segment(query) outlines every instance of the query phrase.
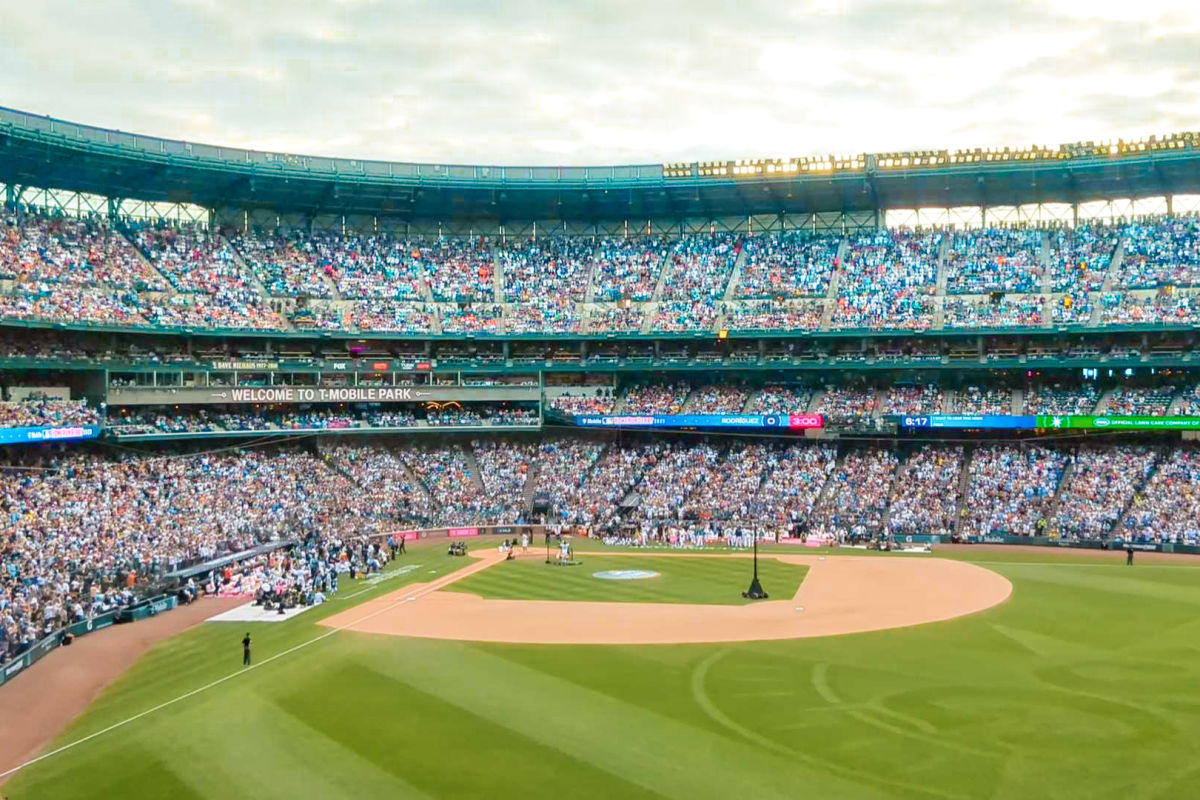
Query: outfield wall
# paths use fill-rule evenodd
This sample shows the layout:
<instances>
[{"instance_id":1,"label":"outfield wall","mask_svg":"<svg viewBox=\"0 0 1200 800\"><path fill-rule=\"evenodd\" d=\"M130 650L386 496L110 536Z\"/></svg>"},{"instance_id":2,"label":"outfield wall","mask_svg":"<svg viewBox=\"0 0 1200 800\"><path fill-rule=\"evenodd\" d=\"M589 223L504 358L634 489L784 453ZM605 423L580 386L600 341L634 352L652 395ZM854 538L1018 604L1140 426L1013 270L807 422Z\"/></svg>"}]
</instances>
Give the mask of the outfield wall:
<instances>
[{"instance_id":1,"label":"outfield wall","mask_svg":"<svg viewBox=\"0 0 1200 800\"><path fill-rule=\"evenodd\" d=\"M990 544L1036 546L1051 548L1122 551L1127 545L1138 551L1200 555L1200 546L1171 543L1128 543L1121 540L1079 540L1057 539L1046 536L1021 536L999 535L963 537L958 542L951 542L948 536L913 534L897 537L901 542L921 544Z\"/></svg>"}]
</instances>

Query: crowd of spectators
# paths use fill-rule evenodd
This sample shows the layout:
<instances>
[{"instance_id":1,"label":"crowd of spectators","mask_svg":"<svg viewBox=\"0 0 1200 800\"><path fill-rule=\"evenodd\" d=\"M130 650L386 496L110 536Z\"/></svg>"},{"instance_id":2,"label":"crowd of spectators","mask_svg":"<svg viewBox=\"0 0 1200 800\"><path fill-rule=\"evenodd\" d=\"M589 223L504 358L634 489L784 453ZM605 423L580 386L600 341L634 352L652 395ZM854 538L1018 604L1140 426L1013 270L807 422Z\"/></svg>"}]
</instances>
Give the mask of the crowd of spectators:
<instances>
[{"instance_id":1,"label":"crowd of spectators","mask_svg":"<svg viewBox=\"0 0 1200 800\"><path fill-rule=\"evenodd\" d=\"M468 333L497 335L504 333L504 310L502 305L489 303L476 303L478 304L453 307L443 307L441 315L441 324L443 333L450 334Z\"/></svg>"},{"instance_id":2,"label":"crowd of spectators","mask_svg":"<svg viewBox=\"0 0 1200 800\"><path fill-rule=\"evenodd\" d=\"M340 442L335 446L327 448L324 453L328 463L335 469L349 476L362 491L388 515L400 522L431 522L433 515L433 504L427 490L397 453L389 448L360 443L350 444Z\"/></svg>"},{"instance_id":3,"label":"crowd of spectators","mask_svg":"<svg viewBox=\"0 0 1200 800\"><path fill-rule=\"evenodd\" d=\"M1145 483L1157 460L1157 454L1148 447L1113 446L1102 449L1081 448L1071 459L1073 466L1064 481L1052 522L1053 530L1060 536L1073 539L1094 539L1108 536L1135 495Z\"/></svg>"},{"instance_id":4,"label":"crowd of spectators","mask_svg":"<svg viewBox=\"0 0 1200 800\"><path fill-rule=\"evenodd\" d=\"M644 318L644 309L642 305L634 304L610 304L593 304L588 319L588 333L639 333L642 327Z\"/></svg>"},{"instance_id":5,"label":"crowd of spectators","mask_svg":"<svg viewBox=\"0 0 1200 800\"><path fill-rule=\"evenodd\" d=\"M695 304L701 307L711 307L712 302L724 297L728 282L738 257L740 245L737 238L730 234L715 234L685 237L675 242L668 257L670 271L663 299L676 301L675 306L682 307Z\"/></svg>"},{"instance_id":6,"label":"crowd of spectators","mask_svg":"<svg viewBox=\"0 0 1200 800\"><path fill-rule=\"evenodd\" d=\"M748 392L743 386L733 383L716 383L697 386L692 392L684 409L684 413L693 414L736 414L742 411L748 397Z\"/></svg>"},{"instance_id":7,"label":"crowd of spectators","mask_svg":"<svg viewBox=\"0 0 1200 800\"><path fill-rule=\"evenodd\" d=\"M431 243L416 243L411 253L413 260L419 262L434 299L442 302L463 303L490 303L498 301L494 290L493 257L492 251L482 239L453 239L445 238Z\"/></svg>"},{"instance_id":8,"label":"crowd of spectators","mask_svg":"<svg viewBox=\"0 0 1200 800\"><path fill-rule=\"evenodd\" d=\"M578 303L567 295L548 292L539 294L532 294L518 304L509 305L505 325L505 332L512 334L539 333L571 334L580 332L581 322Z\"/></svg>"},{"instance_id":9,"label":"crowd of spectators","mask_svg":"<svg viewBox=\"0 0 1200 800\"><path fill-rule=\"evenodd\" d=\"M1043 232L1037 229L1019 230L988 228L974 231L962 231L955 234L946 259L946 290L948 294L982 294L992 292L1030 293L1042 291L1045 271L1040 259Z\"/></svg>"},{"instance_id":10,"label":"crowd of spectators","mask_svg":"<svg viewBox=\"0 0 1200 800\"><path fill-rule=\"evenodd\" d=\"M328 234L309 238L305 243L308 247L315 267L331 281L342 298L387 301L414 302L426 299L424 276L422 271L419 246L385 234L366 236L341 236Z\"/></svg>"},{"instance_id":11,"label":"crowd of spectators","mask_svg":"<svg viewBox=\"0 0 1200 800\"><path fill-rule=\"evenodd\" d=\"M1172 411L1173 415L1190 416L1200 416L1200 384L1197 385L1183 391L1179 397L1177 407Z\"/></svg>"},{"instance_id":12,"label":"crowd of spectators","mask_svg":"<svg viewBox=\"0 0 1200 800\"><path fill-rule=\"evenodd\" d=\"M1027 536L1043 532L1050 506L1066 464L1066 457L1058 451L1043 447L1023 447L997 445L978 448L973 454L969 468L969 482L964 500L962 534L982 537L1000 535Z\"/></svg>"},{"instance_id":13,"label":"crowd of spectators","mask_svg":"<svg viewBox=\"0 0 1200 800\"><path fill-rule=\"evenodd\" d=\"M261 235L235 236L230 241L270 295L279 296L297 296L328 297L332 295L333 267L327 263L323 266L317 262L320 245L316 239L296 234L271 236Z\"/></svg>"},{"instance_id":14,"label":"crowd of spectators","mask_svg":"<svg viewBox=\"0 0 1200 800\"><path fill-rule=\"evenodd\" d=\"M1124 232L1126 239L1123 256L1113 286L1127 289L1154 288L1165 286L1194 286L1200 278L1200 218L1169 218L1151 222L1136 222L1127 226Z\"/></svg>"},{"instance_id":15,"label":"crowd of spectators","mask_svg":"<svg viewBox=\"0 0 1200 800\"><path fill-rule=\"evenodd\" d=\"M736 290L736 297L744 299L775 299L825 296L832 273L839 266L838 255L841 237L819 236L794 231L778 234L764 234L745 238L743 245L746 255Z\"/></svg>"},{"instance_id":16,"label":"crowd of spectators","mask_svg":"<svg viewBox=\"0 0 1200 800\"><path fill-rule=\"evenodd\" d=\"M935 305L931 287L902 287L891 293L875 293L841 294L835 299L831 315L831 328L842 330L869 329L874 330L923 331L933 326L935 319Z\"/></svg>"},{"instance_id":17,"label":"crowd of spectators","mask_svg":"<svg viewBox=\"0 0 1200 800\"><path fill-rule=\"evenodd\" d=\"M91 425L97 425L101 421L99 411L88 404L84 399L74 400L53 398L42 396L31 396L16 402L0 402L0 428L23 427L57 427Z\"/></svg>"},{"instance_id":18,"label":"crowd of spectators","mask_svg":"<svg viewBox=\"0 0 1200 800\"><path fill-rule=\"evenodd\" d=\"M1007 296L996 300L986 297L963 298L959 297L947 297L944 301L944 328L988 328L1041 327L1046 319L1047 298L1039 295L1018 296Z\"/></svg>"},{"instance_id":19,"label":"crowd of spectators","mask_svg":"<svg viewBox=\"0 0 1200 800\"><path fill-rule=\"evenodd\" d=\"M749 523L761 521L760 512L756 502L763 479L775 469L781 457L781 449L764 444L738 442L730 445L724 453L719 466L715 466L711 460L706 463L708 475L694 484L694 489L679 507L680 513L688 519L702 521L739 521ZM708 453L701 453L703 459Z\"/></svg>"},{"instance_id":20,"label":"crowd of spectators","mask_svg":"<svg viewBox=\"0 0 1200 800\"><path fill-rule=\"evenodd\" d=\"M1165 287L1156 292L1130 292L1118 291L1106 292L1099 295L1099 301L1102 324L1107 325L1164 324L1189 325L1200 322L1200 306L1187 291L1177 290L1172 287Z\"/></svg>"},{"instance_id":21,"label":"crowd of spectators","mask_svg":"<svg viewBox=\"0 0 1200 800\"><path fill-rule=\"evenodd\" d=\"M945 251L946 294L976 296L945 299L943 325L968 328L1087 324L1097 307L1100 325L1196 323L1200 318L1187 288L1200 283L1200 219L1177 217L1113 226L1086 224L1047 231L1002 229L956 232L946 248L943 233L884 231L847 237L817 236L798 231L761 233L747 237L717 233L669 238L551 238L490 244L483 238L411 240L379 234L216 232L199 225L134 224L120 231L100 219L8 213L0 218L0 277L14 282L0 299L0 314L14 318L138 326L265 330L305 328L413 333L434 332L434 317L444 317L448 333L578 333L587 297L596 302L587 327L593 333L637 331L664 273L662 304L654 311L653 330L664 333L710 331L720 319L731 330L816 330L827 315L832 329L920 331L934 325L939 260ZM285 317L272 297L348 302L315 310L310 304ZM1014 295L992 303L977 298L992 291ZM1121 237L1125 237L1119 268L1110 270ZM733 293L728 291L739 257L742 261ZM822 298L835 280L837 291L828 303ZM508 310L478 310L503 301ZM1109 271L1115 279L1104 293ZM608 305L628 299L630 307Z\"/></svg>"},{"instance_id":22,"label":"crowd of spectators","mask_svg":"<svg viewBox=\"0 0 1200 800\"><path fill-rule=\"evenodd\" d=\"M711 300L704 299L695 301L665 301L658 304L657 313L653 323L654 332L675 333L711 331L718 317L718 304Z\"/></svg>"},{"instance_id":23,"label":"crowd of spectators","mask_svg":"<svg viewBox=\"0 0 1200 800\"><path fill-rule=\"evenodd\" d=\"M594 460L592 469L580 475L578 487L568 493L563 499L555 501L554 512L557 518L575 524L582 524L601 529L612 526L617 519L621 504L634 486L668 449L663 442L648 442L629 446L609 445Z\"/></svg>"},{"instance_id":24,"label":"crowd of spectators","mask_svg":"<svg viewBox=\"0 0 1200 800\"><path fill-rule=\"evenodd\" d=\"M746 300L725 303L722 327L729 330L746 331L814 331L820 328L825 308L825 302L811 300L789 301L761 300Z\"/></svg>"},{"instance_id":25,"label":"crowd of spectators","mask_svg":"<svg viewBox=\"0 0 1200 800\"><path fill-rule=\"evenodd\" d=\"M161 276L148 264L126 238L103 221L72 217L6 214L0 215L0 278L32 285L68 284L83 287L98 285L125 291L162 291L168 288Z\"/></svg>"},{"instance_id":26,"label":"crowd of spectators","mask_svg":"<svg viewBox=\"0 0 1200 800\"><path fill-rule=\"evenodd\" d=\"M411 444L398 449L397 456L426 489L433 502L429 520L435 525L453 525L486 522L484 514L488 504L476 475L471 470L465 454L457 445L421 445Z\"/></svg>"},{"instance_id":27,"label":"crowd of spectators","mask_svg":"<svg viewBox=\"0 0 1200 800\"><path fill-rule=\"evenodd\" d=\"M595 248L594 289L593 299L598 302L612 302L623 300L638 302L648 301L653 297L666 256L666 243L659 238L610 238L600 240Z\"/></svg>"},{"instance_id":28,"label":"crowd of spectators","mask_svg":"<svg viewBox=\"0 0 1200 800\"><path fill-rule=\"evenodd\" d=\"M714 479L714 472L720 461L721 452L717 447L706 442L690 443L681 442L673 445L659 454L650 467L646 470L636 488L639 500L636 510L637 517L652 524L683 520L685 502L701 484Z\"/></svg>"},{"instance_id":29,"label":"crowd of spectators","mask_svg":"<svg viewBox=\"0 0 1200 800\"><path fill-rule=\"evenodd\" d=\"M213 295L180 293L162 297L158 302L143 304L142 313L151 324L157 327L209 328L239 330L281 330L287 327L287 323L278 311L272 308L268 302L256 293L248 292L243 294L223 294Z\"/></svg>"},{"instance_id":30,"label":"crowd of spectators","mask_svg":"<svg viewBox=\"0 0 1200 800\"><path fill-rule=\"evenodd\" d=\"M944 392L934 384L923 386L891 386L882 397L881 413L895 415L918 414L936 414L941 412L944 401Z\"/></svg>"},{"instance_id":31,"label":"crowd of spectators","mask_svg":"<svg viewBox=\"0 0 1200 800\"><path fill-rule=\"evenodd\" d=\"M607 415L612 413L616 399L609 394L602 395L595 395L573 396L569 394L557 395L550 400L550 408L569 415Z\"/></svg>"},{"instance_id":32,"label":"crowd of spectators","mask_svg":"<svg viewBox=\"0 0 1200 800\"><path fill-rule=\"evenodd\" d=\"M166 276L176 290L183 292L205 294L225 300L232 304L246 304L252 298L259 299L257 289L238 263L236 254L230 245L217 233L200 228L144 227L136 231L134 241L160 272Z\"/></svg>"},{"instance_id":33,"label":"crowd of spectators","mask_svg":"<svg viewBox=\"0 0 1200 800\"><path fill-rule=\"evenodd\" d=\"M956 394L955 412L965 414L996 415L1008 415L1012 413L1012 394L1011 390L971 385L967 385Z\"/></svg>"},{"instance_id":34,"label":"crowd of spectators","mask_svg":"<svg viewBox=\"0 0 1200 800\"><path fill-rule=\"evenodd\" d=\"M67 285L55 287L45 283L19 284L13 287L13 293L0 295L0 318L40 320L54 322L68 322L76 324L111 325L131 327L144 327L151 323L139 308L136 297L128 294L115 294L106 290Z\"/></svg>"},{"instance_id":35,"label":"crowd of spectators","mask_svg":"<svg viewBox=\"0 0 1200 800\"><path fill-rule=\"evenodd\" d=\"M1092 319L1095 306L1093 295L1085 292L1075 292L1054 296L1049 302L1052 322L1056 325L1090 325Z\"/></svg>"},{"instance_id":36,"label":"crowd of spectators","mask_svg":"<svg viewBox=\"0 0 1200 800\"><path fill-rule=\"evenodd\" d=\"M630 384L623 392L620 402L621 412L644 414L681 414L692 388L687 382L677 381L672 383L652 382Z\"/></svg>"},{"instance_id":37,"label":"crowd of spectators","mask_svg":"<svg viewBox=\"0 0 1200 800\"><path fill-rule=\"evenodd\" d=\"M1121 228L1097 223L1059 229L1049 234L1049 251L1052 286L1054 292L1068 291L1079 292L1099 291L1103 286L1113 255L1122 232Z\"/></svg>"},{"instance_id":38,"label":"crowd of spectators","mask_svg":"<svg viewBox=\"0 0 1200 800\"><path fill-rule=\"evenodd\" d=\"M315 456L295 449L112 460L82 450L29 465L25 471L8 471L0 489L0 503L5 511L0 558L0 650L11 655L64 624L132 603L150 580L182 564L241 550L266 541L312 536L338 536L372 530L383 522L372 505L359 501L348 480L326 469Z\"/></svg>"},{"instance_id":39,"label":"crowd of spectators","mask_svg":"<svg viewBox=\"0 0 1200 800\"><path fill-rule=\"evenodd\" d=\"M833 421L847 423L857 422L877 416L879 409L878 393L874 390L842 387L830 387L820 397L815 411Z\"/></svg>"},{"instance_id":40,"label":"crowd of spectators","mask_svg":"<svg viewBox=\"0 0 1200 800\"><path fill-rule=\"evenodd\" d=\"M513 241L497 251L504 281L504 299L506 303L529 304L541 299L552 298L572 306L585 298L593 264L594 243L589 239L579 239L564 237L554 237L528 241Z\"/></svg>"},{"instance_id":41,"label":"crowd of spectators","mask_svg":"<svg viewBox=\"0 0 1200 800\"><path fill-rule=\"evenodd\" d=\"M479 403L461 407L455 405L434 409L368 404L322 407L263 406L249 410L199 409L176 409L122 410L108 417L108 424L117 435L241 432L255 431L268 432L371 429L385 428L492 426L536 426L539 418L536 409L507 403Z\"/></svg>"},{"instance_id":42,"label":"crowd of spectators","mask_svg":"<svg viewBox=\"0 0 1200 800\"><path fill-rule=\"evenodd\" d=\"M354 327L362 331L404 333L429 333L434 331L434 313L424 304L375 299L352 301L348 307L334 307L330 309L335 315L332 325L327 326L334 329Z\"/></svg>"},{"instance_id":43,"label":"crowd of spectators","mask_svg":"<svg viewBox=\"0 0 1200 800\"><path fill-rule=\"evenodd\" d=\"M1023 414L1032 415L1089 415L1094 412L1102 394L1096 385L1089 383L1074 386L1044 385L1027 387L1023 393Z\"/></svg>"},{"instance_id":44,"label":"crowd of spectators","mask_svg":"<svg viewBox=\"0 0 1200 800\"><path fill-rule=\"evenodd\" d=\"M922 534L938 535L947 541L956 530L958 495L957 489L963 460L963 449L959 447L945 448L927 445L912 454L904 464L896 480L888 512L887 533L894 537Z\"/></svg>"},{"instance_id":45,"label":"crowd of spectators","mask_svg":"<svg viewBox=\"0 0 1200 800\"><path fill-rule=\"evenodd\" d=\"M793 526L807 522L822 491L836 464L836 448L826 445L794 445L784 448L774 467L762 482L752 508L755 515L763 521Z\"/></svg>"},{"instance_id":46,"label":"crowd of spectators","mask_svg":"<svg viewBox=\"0 0 1200 800\"><path fill-rule=\"evenodd\" d=\"M1200 451L1188 448L1176 450L1163 460L1138 494L1134 496L1130 509L1123 523L1122 533L1126 538L1148 542L1174 542L1200 546Z\"/></svg>"},{"instance_id":47,"label":"crowd of spectators","mask_svg":"<svg viewBox=\"0 0 1200 800\"><path fill-rule=\"evenodd\" d=\"M774 414L798 414L806 412L812 401L814 392L810 389L777 385L767 385L753 395L749 408L749 413Z\"/></svg>"},{"instance_id":48,"label":"crowd of spectators","mask_svg":"<svg viewBox=\"0 0 1200 800\"><path fill-rule=\"evenodd\" d=\"M582 439L563 438L544 441L537 446L537 476L536 483L537 495L545 497L551 509L550 519L569 524L589 524L594 521L582 509L588 505L588 496L592 489L589 477L604 448L601 443Z\"/></svg>"},{"instance_id":49,"label":"crowd of spectators","mask_svg":"<svg viewBox=\"0 0 1200 800\"><path fill-rule=\"evenodd\" d=\"M538 448L533 444L486 440L474 440L471 445L484 487L484 494L488 501L488 506L485 511L486 518L501 524L509 524L524 521L526 516L525 493L526 485Z\"/></svg>"},{"instance_id":50,"label":"crowd of spectators","mask_svg":"<svg viewBox=\"0 0 1200 800\"><path fill-rule=\"evenodd\" d=\"M841 266L837 296L832 312L832 327L842 329L878 329L923 330L933 324L933 295L936 289L938 253L941 247L942 233L922 234L897 231L882 231L877 233L859 235L849 239L846 260Z\"/></svg>"},{"instance_id":51,"label":"crowd of spectators","mask_svg":"<svg viewBox=\"0 0 1200 800\"><path fill-rule=\"evenodd\" d=\"M1166 414L1178 389L1172 385L1153 387L1119 387L1113 391L1104 410L1105 415L1135 415L1162 416Z\"/></svg>"},{"instance_id":52,"label":"crowd of spectators","mask_svg":"<svg viewBox=\"0 0 1200 800\"><path fill-rule=\"evenodd\" d=\"M883 515L889 500L898 462L897 456L891 450L876 448L865 448L849 452L833 470L829 479L830 483L814 512L810 533L839 536L865 537L879 534L882 530Z\"/></svg>"}]
</instances>

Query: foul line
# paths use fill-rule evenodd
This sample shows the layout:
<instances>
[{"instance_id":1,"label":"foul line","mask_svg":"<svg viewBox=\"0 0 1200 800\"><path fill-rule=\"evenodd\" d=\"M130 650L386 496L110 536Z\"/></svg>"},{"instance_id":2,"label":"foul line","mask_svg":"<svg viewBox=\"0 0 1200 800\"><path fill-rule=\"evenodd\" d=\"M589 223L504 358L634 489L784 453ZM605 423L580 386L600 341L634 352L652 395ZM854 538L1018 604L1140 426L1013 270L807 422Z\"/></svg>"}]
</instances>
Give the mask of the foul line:
<instances>
[{"instance_id":1,"label":"foul line","mask_svg":"<svg viewBox=\"0 0 1200 800\"><path fill-rule=\"evenodd\" d=\"M28 760L14 767L0 773L0 781L27 767L64 752L170 706L192 697L242 675L247 674L276 660L327 638L346 629L431 593L455 581L498 563L494 560L482 560L475 564L442 577L399 600L363 616L333 628L327 632L271 656L262 661L237 671L122 720L107 727Z\"/></svg>"},{"instance_id":2,"label":"foul line","mask_svg":"<svg viewBox=\"0 0 1200 800\"><path fill-rule=\"evenodd\" d=\"M373 584L349 595L340 595L329 599L332 601L343 601L352 599L361 595L375 590L384 583L399 577L403 577L413 573L423 565L419 564L407 564L375 580Z\"/></svg>"}]
</instances>

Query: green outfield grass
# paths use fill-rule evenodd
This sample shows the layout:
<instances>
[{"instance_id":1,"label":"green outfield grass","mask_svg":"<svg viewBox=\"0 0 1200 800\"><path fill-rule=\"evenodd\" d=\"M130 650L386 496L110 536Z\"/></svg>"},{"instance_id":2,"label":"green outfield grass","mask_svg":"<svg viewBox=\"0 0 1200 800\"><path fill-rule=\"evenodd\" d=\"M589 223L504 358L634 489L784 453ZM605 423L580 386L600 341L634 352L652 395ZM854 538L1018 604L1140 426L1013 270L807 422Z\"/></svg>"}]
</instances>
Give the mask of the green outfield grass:
<instances>
[{"instance_id":1,"label":"green outfield grass","mask_svg":"<svg viewBox=\"0 0 1200 800\"><path fill-rule=\"evenodd\" d=\"M740 595L750 584L753 566L748 558L735 559L676 556L647 557L609 556L579 553L577 566L554 566L536 558L504 562L451 585L448 590L467 592L495 599L707 604L738 605L753 602ZM794 596L808 567L783 563L773 558L759 558L759 577L771 597L788 599ZM604 580L594 577L594 573L614 570L641 570L659 573L659 577L639 580Z\"/></svg>"},{"instance_id":2,"label":"green outfield grass","mask_svg":"<svg viewBox=\"0 0 1200 800\"><path fill-rule=\"evenodd\" d=\"M1051 552L1008 559L981 550L976 558L1014 582L1013 598L990 611L953 621L868 634L750 644L624 647L517 646L390 638L340 632L23 770L0 790L14 800L93 798L281 798L733 798L1171 798L1200 797L1196 744L1200 739L1200 567L1096 563ZM62 736L61 743L75 740L239 670L242 627L208 624L155 648ZM254 627L258 660L325 634L317 618L464 562L428 548L405 557L421 569L285 623Z\"/></svg>"}]
</instances>

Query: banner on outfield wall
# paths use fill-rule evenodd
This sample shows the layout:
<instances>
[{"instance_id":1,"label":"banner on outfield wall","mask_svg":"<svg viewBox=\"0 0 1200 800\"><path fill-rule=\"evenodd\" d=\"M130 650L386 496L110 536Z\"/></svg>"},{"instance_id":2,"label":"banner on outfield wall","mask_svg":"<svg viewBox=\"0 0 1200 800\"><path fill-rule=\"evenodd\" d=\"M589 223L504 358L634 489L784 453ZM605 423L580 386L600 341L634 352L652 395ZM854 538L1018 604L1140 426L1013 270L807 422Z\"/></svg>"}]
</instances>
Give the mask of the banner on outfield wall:
<instances>
[{"instance_id":1,"label":"banner on outfield wall","mask_svg":"<svg viewBox=\"0 0 1200 800\"><path fill-rule=\"evenodd\" d=\"M1102 416L1080 415L1037 415L1037 428L1048 429L1096 429L1119 430L1200 430L1200 417L1190 416L1118 416L1110 415Z\"/></svg>"},{"instance_id":2,"label":"banner on outfield wall","mask_svg":"<svg viewBox=\"0 0 1200 800\"><path fill-rule=\"evenodd\" d=\"M480 531L479 527L462 527L458 528L448 528L447 535L454 538L479 536Z\"/></svg>"},{"instance_id":3,"label":"banner on outfield wall","mask_svg":"<svg viewBox=\"0 0 1200 800\"><path fill-rule=\"evenodd\" d=\"M898 425L905 429L959 429L974 430L985 429L1034 430L1084 429L1103 430L1200 430L1200 417L1063 415L902 415L896 417Z\"/></svg>"},{"instance_id":4,"label":"banner on outfield wall","mask_svg":"<svg viewBox=\"0 0 1200 800\"><path fill-rule=\"evenodd\" d=\"M102 429L98 426L72 426L70 427L32 427L0 428L0 445L25 443L71 441L96 438Z\"/></svg>"},{"instance_id":5,"label":"banner on outfield wall","mask_svg":"<svg viewBox=\"0 0 1200 800\"><path fill-rule=\"evenodd\" d=\"M625 415L583 415L574 417L575 425L583 427L622 427L665 428L743 428L791 430L821 429L824 424L822 414L720 414L648 415L629 414Z\"/></svg>"}]
</instances>

